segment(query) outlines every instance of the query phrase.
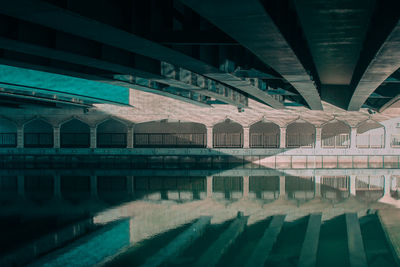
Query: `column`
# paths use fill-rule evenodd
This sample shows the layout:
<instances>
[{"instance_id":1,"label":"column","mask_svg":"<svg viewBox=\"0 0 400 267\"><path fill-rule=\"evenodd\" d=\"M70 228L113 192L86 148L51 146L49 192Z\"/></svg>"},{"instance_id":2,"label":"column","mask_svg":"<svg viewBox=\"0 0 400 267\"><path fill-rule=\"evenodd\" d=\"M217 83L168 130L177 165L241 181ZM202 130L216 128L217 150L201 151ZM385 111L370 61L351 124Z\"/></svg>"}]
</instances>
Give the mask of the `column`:
<instances>
[{"instance_id":1,"label":"column","mask_svg":"<svg viewBox=\"0 0 400 267\"><path fill-rule=\"evenodd\" d=\"M24 146L24 135L23 126L18 126L17 129L17 148L23 148Z\"/></svg>"},{"instance_id":2,"label":"column","mask_svg":"<svg viewBox=\"0 0 400 267\"><path fill-rule=\"evenodd\" d=\"M279 198L282 199L286 199L285 181L285 176L280 176L279 179Z\"/></svg>"},{"instance_id":3,"label":"column","mask_svg":"<svg viewBox=\"0 0 400 267\"><path fill-rule=\"evenodd\" d=\"M17 179L17 188L18 194L20 197L24 197L25 195L25 189L24 176L18 176Z\"/></svg>"},{"instance_id":4,"label":"column","mask_svg":"<svg viewBox=\"0 0 400 267\"><path fill-rule=\"evenodd\" d=\"M127 176L127 189L128 195L133 196L134 194L134 176Z\"/></svg>"},{"instance_id":5,"label":"column","mask_svg":"<svg viewBox=\"0 0 400 267\"><path fill-rule=\"evenodd\" d=\"M212 198L213 192L213 176L207 176L206 181L206 187L207 193L206 193L207 198Z\"/></svg>"},{"instance_id":6,"label":"column","mask_svg":"<svg viewBox=\"0 0 400 267\"><path fill-rule=\"evenodd\" d=\"M319 175L315 175L314 180L315 178L315 192L314 197L317 198L321 198L321 176Z\"/></svg>"},{"instance_id":7,"label":"column","mask_svg":"<svg viewBox=\"0 0 400 267\"><path fill-rule=\"evenodd\" d=\"M286 127L280 127L280 148L285 148L286 146Z\"/></svg>"},{"instance_id":8,"label":"column","mask_svg":"<svg viewBox=\"0 0 400 267\"><path fill-rule=\"evenodd\" d=\"M321 127L317 127L316 130L315 145L315 149L317 150L321 149L322 135L322 129Z\"/></svg>"},{"instance_id":9,"label":"column","mask_svg":"<svg viewBox=\"0 0 400 267\"><path fill-rule=\"evenodd\" d=\"M61 184L60 177L59 175L55 175L54 178L54 194L55 198L61 198Z\"/></svg>"},{"instance_id":10,"label":"column","mask_svg":"<svg viewBox=\"0 0 400 267\"><path fill-rule=\"evenodd\" d=\"M243 130L244 135L243 136L243 148L249 148L250 146L250 138L249 127L244 127Z\"/></svg>"},{"instance_id":11,"label":"column","mask_svg":"<svg viewBox=\"0 0 400 267\"><path fill-rule=\"evenodd\" d=\"M97 146L97 128L95 127L90 127L90 148L96 148Z\"/></svg>"},{"instance_id":12,"label":"column","mask_svg":"<svg viewBox=\"0 0 400 267\"><path fill-rule=\"evenodd\" d=\"M92 175L90 178L90 187L91 197L96 198L97 198L98 194L97 183L97 176Z\"/></svg>"},{"instance_id":13,"label":"column","mask_svg":"<svg viewBox=\"0 0 400 267\"><path fill-rule=\"evenodd\" d=\"M355 196L356 194L356 177L355 175L351 175L350 178L350 183L349 187L350 193L351 196Z\"/></svg>"},{"instance_id":14,"label":"column","mask_svg":"<svg viewBox=\"0 0 400 267\"><path fill-rule=\"evenodd\" d=\"M249 191L249 176L243 176L243 199L248 199Z\"/></svg>"},{"instance_id":15,"label":"column","mask_svg":"<svg viewBox=\"0 0 400 267\"><path fill-rule=\"evenodd\" d=\"M54 148L60 148L60 126L59 128L58 126L53 128L53 140Z\"/></svg>"},{"instance_id":16,"label":"column","mask_svg":"<svg viewBox=\"0 0 400 267\"><path fill-rule=\"evenodd\" d=\"M207 126L207 148L212 148L213 146L213 127L211 126Z\"/></svg>"},{"instance_id":17,"label":"column","mask_svg":"<svg viewBox=\"0 0 400 267\"><path fill-rule=\"evenodd\" d=\"M356 145L357 133L357 128L353 127L351 128L350 143L350 149L353 150L357 149Z\"/></svg>"},{"instance_id":18,"label":"column","mask_svg":"<svg viewBox=\"0 0 400 267\"><path fill-rule=\"evenodd\" d=\"M128 127L127 130L127 148L133 148L134 146L133 135L134 133L132 125L131 127Z\"/></svg>"}]
</instances>

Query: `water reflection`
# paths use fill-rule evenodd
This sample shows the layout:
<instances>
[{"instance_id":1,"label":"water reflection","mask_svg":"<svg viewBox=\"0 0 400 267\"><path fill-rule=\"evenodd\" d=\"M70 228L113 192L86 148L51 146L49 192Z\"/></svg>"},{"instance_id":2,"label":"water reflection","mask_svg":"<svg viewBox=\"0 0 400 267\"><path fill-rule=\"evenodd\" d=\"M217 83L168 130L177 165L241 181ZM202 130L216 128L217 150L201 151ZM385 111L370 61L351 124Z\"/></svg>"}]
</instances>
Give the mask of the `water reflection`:
<instances>
[{"instance_id":1,"label":"water reflection","mask_svg":"<svg viewBox=\"0 0 400 267\"><path fill-rule=\"evenodd\" d=\"M11 255L21 257L16 251L31 245L39 238L65 231L65 227L73 227L72 234L62 242L55 243L39 254L25 256L23 264L39 258L55 248L64 247L69 241L91 233L100 227L107 227L108 223L118 221L122 218L133 218L118 226L125 230L130 248L155 236L192 223L202 216L211 216L211 224L218 225L234 219L238 211L244 212L247 218L247 226L268 224L265 220L277 214L285 214L285 224L302 220L302 235L295 237L303 240L309 214L322 213L322 220L335 225L334 218L349 213L355 213L362 219L373 211L397 208L400 194L397 187L400 171L394 170L383 170L387 173L365 175L361 173L344 170L332 176L332 171L320 172L314 171L314 175L304 175L308 172L298 172L302 175L278 173L274 175L259 175L263 172L222 172L217 175L183 175L172 170L165 170L162 176L136 172L132 173L115 171L96 173L95 169L91 173L76 171L82 175L72 175L67 171L58 170L52 173L46 169L41 176L39 171L0 176L0 194L2 233L0 243L3 259L10 259ZM91 223L77 228L76 224L89 219ZM279 236L282 243L291 235ZM3 265L12 264L12 260L2 261ZM277 260L272 257L268 259L272 263ZM283 229L289 233L296 230ZM270 253L281 253L279 249Z\"/></svg>"}]
</instances>

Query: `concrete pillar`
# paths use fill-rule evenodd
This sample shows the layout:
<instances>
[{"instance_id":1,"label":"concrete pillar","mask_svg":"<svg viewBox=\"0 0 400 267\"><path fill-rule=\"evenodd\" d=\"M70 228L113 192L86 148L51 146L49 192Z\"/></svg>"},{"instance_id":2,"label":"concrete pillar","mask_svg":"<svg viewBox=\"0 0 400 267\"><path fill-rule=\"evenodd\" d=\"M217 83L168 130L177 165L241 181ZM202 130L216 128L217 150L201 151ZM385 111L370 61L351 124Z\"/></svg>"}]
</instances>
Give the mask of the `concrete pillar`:
<instances>
[{"instance_id":1,"label":"concrete pillar","mask_svg":"<svg viewBox=\"0 0 400 267\"><path fill-rule=\"evenodd\" d=\"M249 194L249 176L243 176L243 198L246 199L248 198Z\"/></svg>"},{"instance_id":2,"label":"concrete pillar","mask_svg":"<svg viewBox=\"0 0 400 267\"><path fill-rule=\"evenodd\" d=\"M60 177L59 175L55 175L54 178L54 196L57 198L61 198L61 182Z\"/></svg>"},{"instance_id":3,"label":"concrete pillar","mask_svg":"<svg viewBox=\"0 0 400 267\"><path fill-rule=\"evenodd\" d=\"M97 181L97 176L92 175L90 178L90 188L91 196L95 198L97 198L98 194Z\"/></svg>"},{"instance_id":4,"label":"concrete pillar","mask_svg":"<svg viewBox=\"0 0 400 267\"><path fill-rule=\"evenodd\" d=\"M58 126L53 128L53 140L54 148L60 148L60 126L59 128Z\"/></svg>"},{"instance_id":5,"label":"concrete pillar","mask_svg":"<svg viewBox=\"0 0 400 267\"><path fill-rule=\"evenodd\" d=\"M356 147L357 141L357 128L353 127L351 128L350 143L350 149L353 150L357 149L357 145Z\"/></svg>"},{"instance_id":6,"label":"concrete pillar","mask_svg":"<svg viewBox=\"0 0 400 267\"><path fill-rule=\"evenodd\" d=\"M322 146L321 142L322 144L322 129L321 127L317 127L316 129L315 144L315 149L319 150L319 148L320 150Z\"/></svg>"},{"instance_id":7,"label":"concrete pillar","mask_svg":"<svg viewBox=\"0 0 400 267\"><path fill-rule=\"evenodd\" d=\"M383 193L384 191L383 197L390 197L391 185L391 179L390 175L385 175L384 178L384 184Z\"/></svg>"},{"instance_id":8,"label":"concrete pillar","mask_svg":"<svg viewBox=\"0 0 400 267\"><path fill-rule=\"evenodd\" d=\"M356 194L356 177L355 175L351 175L350 178L350 186L349 184L350 195L355 196Z\"/></svg>"},{"instance_id":9,"label":"concrete pillar","mask_svg":"<svg viewBox=\"0 0 400 267\"><path fill-rule=\"evenodd\" d=\"M90 127L90 148L96 148L97 146L97 128L95 127Z\"/></svg>"},{"instance_id":10,"label":"concrete pillar","mask_svg":"<svg viewBox=\"0 0 400 267\"><path fill-rule=\"evenodd\" d=\"M127 191L130 196L133 196L135 191L134 190L134 176L127 176Z\"/></svg>"},{"instance_id":11,"label":"concrete pillar","mask_svg":"<svg viewBox=\"0 0 400 267\"><path fill-rule=\"evenodd\" d=\"M207 139L206 137L207 141L206 139L207 144L207 148L212 148L213 146L213 127L209 126L207 126Z\"/></svg>"},{"instance_id":12,"label":"concrete pillar","mask_svg":"<svg viewBox=\"0 0 400 267\"><path fill-rule=\"evenodd\" d=\"M321 198L321 176L319 175L315 175L315 192L314 197L317 198Z\"/></svg>"},{"instance_id":13,"label":"concrete pillar","mask_svg":"<svg viewBox=\"0 0 400 267\"><path fill-rule=\"evenodd\" d=\"M23 148L24 146L24 131L23 126L18 126L17 129L17 148Z\"/></svg>"},{"instance_id":14,"label":"concrete pillar","mask_svg":"<svg viewBox=\"0 0 400 267\"><path fill-rule=\"evenodd\" d=\"M386 127L385 128L385 132L384 139L385 137L384 143L385 149L390 149L391 147L392 131L388 131L390 130Z\"/></svg>"},{"instance_id":15,"label":"concrete pillar","mask_svg":"<svg viewBox=\"0 0 400 267\"><path fill-rule=\"evenodd\" d=\"M133 148L134 146L133 133L134 135L133 127L128 127L127 130L127 148Z\"/></svg>"},{"instance_id":16,"label":"concrete pillar","mask_svg":"<svg viewBox=\"0 0 400 267\"><path fill-rule=\"evenodd\" d=\"M25 195L25 181L24 176L18 176L17 179L17 188L18 194L20 197L24 197Z\"/></svg>"},{"instance_id":17,"label":"concrete pillar","mask_svg":"<svg viewBox=\"0 0 400 267\"><path fill-rule=\"evenodd\" d=\"M285 176L280 176L279 179L279 198L284 199L286 198L285 181Z\"/></svg>"},{"instance_id":18,"label":"concrete pillar","mask_svg":"<svg viewBox=\"0 0 400 267\"><path fill-rule=\"evenodd\" d=\"M207 198L212 198L213 192L213 176L207 176L206 181L206 188L207 192L206 194Z\"/></svg>"},{"instance_id":19,"label":"concrete pillar","mask_svg":"<svg viewBox=\"0 0 400 267\"><path fill-rule=\"evenodd\" d=\"M280 127L280 148L285 148L286 146L286 127Z\"/></svg>"},{"instance_id":20,"label":"concrete pillar","mask_svg":"<svg viewBox=\"0 0 400 267\"><path fill-rule=\"evenodd\" d=\"M250 138L249 127L243 127L243 148L249 148L250 146Z\"/></svg>"}]
</instances>

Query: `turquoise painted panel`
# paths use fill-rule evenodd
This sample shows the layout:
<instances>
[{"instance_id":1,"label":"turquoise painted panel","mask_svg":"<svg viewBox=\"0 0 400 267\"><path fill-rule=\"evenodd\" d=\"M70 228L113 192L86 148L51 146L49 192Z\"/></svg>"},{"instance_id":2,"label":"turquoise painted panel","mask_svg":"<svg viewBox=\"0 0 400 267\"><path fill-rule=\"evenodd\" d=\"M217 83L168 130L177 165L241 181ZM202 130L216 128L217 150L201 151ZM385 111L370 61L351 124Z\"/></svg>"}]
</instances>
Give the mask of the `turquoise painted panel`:
<instances>
[{"instance_id":1,"label":"turquoise painted panel","mask_svg":"<svg viewBox=\"0 0 400 267\"><path fill-rule=\"evenodd\" d=\"M92 102L102 103L106 101L116 102L122 104L129 104L129 90L125 87L79 78L29 69L4 65L0 65L0 79L1 87L5 87L16 88L17 85L19 90L24 90L40 92L49 94L59 94L73 96L77 98L81 96L84 98L91 98Z\"/></svg>"}]
</instances>

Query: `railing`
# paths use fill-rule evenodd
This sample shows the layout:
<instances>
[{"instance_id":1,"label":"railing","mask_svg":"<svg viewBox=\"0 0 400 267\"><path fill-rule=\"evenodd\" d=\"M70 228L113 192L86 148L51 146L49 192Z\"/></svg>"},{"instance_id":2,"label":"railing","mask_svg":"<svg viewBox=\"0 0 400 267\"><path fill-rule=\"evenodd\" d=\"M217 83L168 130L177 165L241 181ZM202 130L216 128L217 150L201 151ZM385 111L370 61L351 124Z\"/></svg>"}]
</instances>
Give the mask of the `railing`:
<instances>
[{"instance_id":1,"label":"railing","mask_svg":"<svg viewBox=\"0 0 400 267\"><path fill-rule=\"evenodd\" d=\"M349 134L339 134L337 135L326 135L322 136L322 147L325 148L346 148L350 147L350 141Z\"/></svg>"},{"instance_id":2,"label":"railing","mask_svg":"<svg viewBox=\"0 0 400 267\"><path fill-rule=\"evenodd\" d=\"M239 148L243 147L243 142L242 133L214 133L213 136L213 144L214 148Z\"/></svg>"},{"instance_id":3,"label":"railing","mask_svg":"<svg viewBox=\"0 0 400 267\"><path fill-rule=\"evenodd\" d=\"M400 147L400 134L393 134L391 137L391 146L394 147Z\"/></svg>"},{"instance_id":4,"label":"railing","mask_svg":"<svg viewBox=\"0 0 400 267\"><path fill-rule=\"evenodd\" d=\"M98 133L97 136L97 147L102 148L125 148L127 145L127 134L125 133Z\"/></svg>"},{"instance_id":5,"label":"railing","mask_svg":"<svg viewBox=\"0 0 400 267\"><path fill-rule=\"evenodd\" d=\"M250 136L250 147L253 148L278 148L279 146L279 134L275 134L257 133L251 133Z\"/></svg>"},{"instance_id":6,"label":"railing","mask_svg":"<svg viewBox=\"0 0 400 267\"><path fill-rule=\"evenodd\" d=\"M359 148L380 148L384 147L384 136L382 135L375 135L363 134L359 134L361 135L357 135L357 137L356 146Z\"/></svg>"},{"instance_id":7,"label":"railing","mask_svg":"<svg viewBox=\"0 0 400 267\"><path fill-rule=\"evenodd\" d=\"M90 134L88 133L61 133L60 138L60 145L61 147L70 148L86 148L90 146Z\"/></svg>"},{"instance_id":8,"label":"railing","mask_svg":"<svg viewBox=\"0 0 400 267\"><path fill-rule=\"evenodd\" d=\"M31 147L40 148L38 147L44 148L53 147L53 141L54 143L53 137L53 133L25 133L24 136L24 146L27 147Z\"/></svg>"},{"instance_id":9,"label":"railing","mask_svg":"<svg viewBox=\"0 0 400 267\"><path fill-rule=\"evenodd\" d=\"M134 133L134 146L137 147L206 147L206 133Z\"/></svg>"},{"instance_id":10,"label":"railing","mask_svg":"<svg viewBox=\"0 0 400 267\"><path fill-rule=\"evenodd\" d=\"M16 147L17 145L17 134L15 133L0 133L0 147Z\"/></svg>"},{"instance_id":11,"label":"railing","mask_svg":"<svg viewBox=\"0 0 400 267\"><path fill-rule=\"evenodd\" d=\"M298 147L306 148L310 148L314 147L315 141L315 136L314 134L310 135L302 134L287 134L287 142L286 146L289 148L300 148Z\"/></svg>"}]
</instances>

